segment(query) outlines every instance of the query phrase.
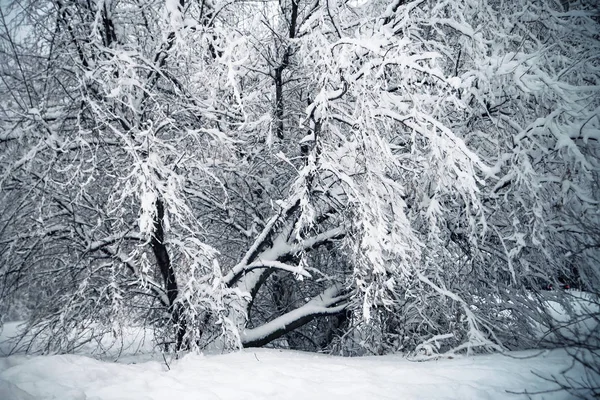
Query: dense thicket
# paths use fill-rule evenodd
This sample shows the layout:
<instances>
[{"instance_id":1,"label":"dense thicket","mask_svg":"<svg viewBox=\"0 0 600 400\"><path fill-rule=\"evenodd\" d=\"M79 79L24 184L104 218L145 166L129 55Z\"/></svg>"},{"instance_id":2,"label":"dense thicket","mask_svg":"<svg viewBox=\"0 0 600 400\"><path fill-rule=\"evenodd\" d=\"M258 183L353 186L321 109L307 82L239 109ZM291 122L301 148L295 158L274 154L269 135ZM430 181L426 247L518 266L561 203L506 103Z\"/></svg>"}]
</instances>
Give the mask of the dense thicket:
<instances>
[{"instance_id":1,"label":"dense thicket","mask_svg":"<svg viewBox=\"0 0 600 400\"><path fill-rule=\"evenodd\" d=\"M306 350L328 350L351 355L416 349L427 354L440 350L519 348L538 340L534 332L542 321L540 288L568 284L590 292L600 285L599 143L600 71L599 17L593 2L548 0L366 1L312 0L248 1L26 0L2 6L0 94L0 308L3 316L28 314L30 331L51 350L70 351L81 342L80 332L88 339L137 323L156 329L160 344L172 349L273 345Z\"/></svg>"}]
</instances>

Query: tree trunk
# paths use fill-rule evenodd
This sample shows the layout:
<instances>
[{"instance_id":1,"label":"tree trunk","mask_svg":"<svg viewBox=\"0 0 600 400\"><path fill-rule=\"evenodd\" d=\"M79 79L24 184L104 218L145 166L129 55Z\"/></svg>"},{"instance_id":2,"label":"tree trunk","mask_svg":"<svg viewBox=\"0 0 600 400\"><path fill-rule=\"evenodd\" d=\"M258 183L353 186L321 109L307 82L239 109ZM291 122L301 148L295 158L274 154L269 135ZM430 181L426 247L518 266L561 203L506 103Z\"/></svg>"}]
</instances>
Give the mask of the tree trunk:
<instances>
[{"instance_id":1,"label":"tree trunk","mask_svg":"<svg viewBox=\"0 0 600 400\"><path fill-rule=\"evenodd\" d=\"M151 242L151 246L163 279L169 303L169 312L171 315L171 319L175 327L176 345L175 351L180 351L183 347L183 341L187 328L185 320L181 315L181 306L176 303L178 292L178 287L175 274L164 240L164 228L163 224L164 216L164 206L162 200L156 200L156 213L154 219L154 230Z\"/></svg>"}]
</instances>

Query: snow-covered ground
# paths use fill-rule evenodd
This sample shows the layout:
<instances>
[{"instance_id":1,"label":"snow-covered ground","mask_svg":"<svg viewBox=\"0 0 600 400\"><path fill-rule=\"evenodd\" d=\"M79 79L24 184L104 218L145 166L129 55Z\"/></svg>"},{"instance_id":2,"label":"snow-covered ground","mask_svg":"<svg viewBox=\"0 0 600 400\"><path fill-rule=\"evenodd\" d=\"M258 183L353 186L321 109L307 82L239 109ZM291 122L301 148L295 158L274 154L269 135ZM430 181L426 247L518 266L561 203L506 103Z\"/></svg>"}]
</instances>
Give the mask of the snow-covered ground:
<instances>
[{"instance_id":1,"label":"snow-covered ground","mask_svg":"<svg viewBox=\"0 0 600 400\"><path fill-rule=\"evenodd\" d=\"M170 365L169 371L164 363L153 361L138 364L120 364L95 360L86 356L70 355L26 357L16 356L0 359L0 398L10 400L45 399L234 399L489 399L529 398L525 395L515 395L508 392L534 392L554 389L552 385L532 373L535 372L546 375L558 374L571 365L564 351L545 352L536 357L527 357L538 353L528 352L513 353L514 358L497 354L426 362L412 362L398 356L355 358L345 358L296 352L259 349L221 355L188 355ZM565 399L571 398L566 392L555 392L533 397L548 399Z\"/></svg>"},{"instance_id":2,"label":"snow-covered ground","mask_svg":"<svg viewBox=\"0 0 600 400\"><path fill-rule=\"evenodd\" d=\"M150 361L147 352L140 355L127 354L139 347L130 345L118 363L98 360L82 355L29 356L19 355L0 358L0 399L9 400L52 399L71 400L90 399L237 399L412 399L493 399L530 398L522 392L536 393L542 390L546 393L530 396L541 399L571 399L567 392L545 392L556 388L552 384L536 375L547 376L558 375L571 367L571 360L565 350L516 352L507 355L495 354L422 362L410 361L400 356L346 358L289 351L250 349L230 354L216 355L202 355L190 354L167 365L162 361ZM575 378L583 371L575 367L567 373ZM7 349L9 342L4 334L0 348ZM15 331L15 325L9 325L5 331ZM155 358L163 360L159 354Z\"/></svg>"}]
</instances>

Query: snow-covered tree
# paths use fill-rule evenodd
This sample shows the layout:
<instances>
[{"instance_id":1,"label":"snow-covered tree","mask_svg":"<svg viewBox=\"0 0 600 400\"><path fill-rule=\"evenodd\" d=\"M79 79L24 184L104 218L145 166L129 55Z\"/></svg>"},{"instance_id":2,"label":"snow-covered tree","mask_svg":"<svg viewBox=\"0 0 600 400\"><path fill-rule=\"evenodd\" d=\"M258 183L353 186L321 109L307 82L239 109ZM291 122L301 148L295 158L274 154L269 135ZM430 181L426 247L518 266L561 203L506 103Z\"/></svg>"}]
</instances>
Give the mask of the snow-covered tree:
<instances>
[{"instance_id":1,"label":"snow-covered tree","mask_svg":"<svg viewBox=\"0 0 600 400\"><path fill-rule=\"evenodd\" d=\"M72 331L92 327L102 333L121 324L140 323L157 328L173 349L275 345L312 350L329 349L347 354L415 350L428 354L442 350L518 348L534 338L530 331L541 318L537 288L560 281L590 290L598 284L598 245L590 234L598 227L599 53L598 21L592 2L462 0L458 1L401 0L356 2L281 0L277 2L165 2L101 1L93 4L70 1L14 2L3 15L2 130L0 236L3 310L16 299L37 309L30 320L31 329L45 335L50 348L70 349Z\"/></svg>"}]
</instances>

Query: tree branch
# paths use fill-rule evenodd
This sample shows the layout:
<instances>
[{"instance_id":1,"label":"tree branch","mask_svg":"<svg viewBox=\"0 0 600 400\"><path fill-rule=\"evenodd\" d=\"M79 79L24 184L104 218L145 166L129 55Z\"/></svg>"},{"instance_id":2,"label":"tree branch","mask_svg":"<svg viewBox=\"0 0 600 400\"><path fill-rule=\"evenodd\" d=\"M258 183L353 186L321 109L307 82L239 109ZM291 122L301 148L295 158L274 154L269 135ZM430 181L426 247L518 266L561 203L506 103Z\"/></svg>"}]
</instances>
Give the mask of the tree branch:
<instances>
[{"instance_id":1,"label":"tree branch","mask_svg":"<svg viewBox=\"0 0 600 400\"><path fill-rule=\"evenodd\" d=\"M244 347L261 347L278 338L312 321L315 317L338 314L344 311L348 305L345 301L348 299L349 295L340 295L343 289L341 285L337 284L330 287L304 305L281 316L257 328L245 330L242 334L242 343Z\"/></svg>"}]
</instances>

